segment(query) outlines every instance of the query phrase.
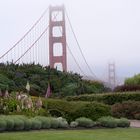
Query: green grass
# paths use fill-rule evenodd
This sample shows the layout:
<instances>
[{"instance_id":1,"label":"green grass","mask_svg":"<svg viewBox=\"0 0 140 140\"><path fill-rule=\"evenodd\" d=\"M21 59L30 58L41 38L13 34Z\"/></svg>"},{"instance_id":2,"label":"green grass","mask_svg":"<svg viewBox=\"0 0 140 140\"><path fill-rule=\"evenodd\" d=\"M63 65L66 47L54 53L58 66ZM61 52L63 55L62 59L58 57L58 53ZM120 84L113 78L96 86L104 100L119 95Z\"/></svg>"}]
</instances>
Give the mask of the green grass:
<instances>
[{"instance_id":1,"label":"green grass","mask_svg":"<svg viewBox=\"0 0 140 140\"><path fill-rule=\"evenodd\" d=\"M132 128L122 129L116 128L118 129L104 129L86 130L71 130L61 131L63 130L53 131L48 130L41 131L23 132L19 132L13 133L15 132L5 133L0 133L0 140L140 140L140 128Z\"/></svg>"}]
</instances>

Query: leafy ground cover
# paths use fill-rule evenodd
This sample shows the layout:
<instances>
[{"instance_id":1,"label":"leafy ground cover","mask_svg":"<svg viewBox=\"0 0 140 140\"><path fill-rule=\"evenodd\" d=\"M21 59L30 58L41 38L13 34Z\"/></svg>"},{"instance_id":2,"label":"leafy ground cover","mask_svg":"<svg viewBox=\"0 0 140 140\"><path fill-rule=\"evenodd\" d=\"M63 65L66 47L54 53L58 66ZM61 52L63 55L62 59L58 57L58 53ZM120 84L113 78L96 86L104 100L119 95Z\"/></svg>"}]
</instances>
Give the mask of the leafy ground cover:
<instances>
[{"instance_id":1,"label":"leafy ground cover","mask_svg":"<svg viewBox=\"0 0 140 140\"><path fill-rule=\"evenodd\" d=\"M50 130L44 131L46 130L40 131L24 132L20 132L12 133L14 132L8 133L1 133L0 136L0 140L23 140L27 139L34 140L139 140L140 138L140 128L119 128L115 129L103 129L85 130L64 130L66 131L61 130L55 131L48 131Z\"/></svg>"}]
</instances>

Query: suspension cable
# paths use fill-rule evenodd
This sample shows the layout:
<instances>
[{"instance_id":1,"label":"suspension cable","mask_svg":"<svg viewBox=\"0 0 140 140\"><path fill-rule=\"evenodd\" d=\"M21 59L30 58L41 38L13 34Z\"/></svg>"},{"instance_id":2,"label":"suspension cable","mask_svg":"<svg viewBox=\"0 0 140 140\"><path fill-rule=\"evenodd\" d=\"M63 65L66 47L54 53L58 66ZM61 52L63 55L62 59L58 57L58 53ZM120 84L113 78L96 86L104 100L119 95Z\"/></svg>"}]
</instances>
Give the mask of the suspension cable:
<instances>
[{"instance_id":1,"label":"suspension cable","mask_svg":"<svg viewBox=\"0 0 140 140\"><path fill-rule=\"evenodd\" d=\"M48 8L47 8L40 17L34 24L23 36L15 45L12 46L14 47L12 47L0 57L0 60L2 58L12 50L26 37L35 27L37 25L47 12L48 10Z\"/></svg>"},{"instance_id":2,"label":"suspension cable","mask_svg":"<svg viewBox=\"0 0 140 140\"><path fill-rule=\"evenodd\" d=\"M25 56L26 53L34 47L34 46L40 39L47 31L48 30L50 25L47 26L47 27L42 33L30 47L17 59L14 63L16 64L21 58ZM59 13L58 13L54 16L53 20L57 18L55 17L57 17Z\"/></svg>"},{"instance_id":3,"label":"suspension cable","mask_svg":"<svg viewBox=\"0 0 140 140\"><path fill-rule=\"evenodd\" d=\"M97 77L92 70L89 65L84 55L80 45L77 38L72 25L69 17L66 10L65 9L66 13L66 16L68 20L69 24L73 34L78 47L83 58L89 70L94 77L97 78Z\"/></svg>"}]
</instances>

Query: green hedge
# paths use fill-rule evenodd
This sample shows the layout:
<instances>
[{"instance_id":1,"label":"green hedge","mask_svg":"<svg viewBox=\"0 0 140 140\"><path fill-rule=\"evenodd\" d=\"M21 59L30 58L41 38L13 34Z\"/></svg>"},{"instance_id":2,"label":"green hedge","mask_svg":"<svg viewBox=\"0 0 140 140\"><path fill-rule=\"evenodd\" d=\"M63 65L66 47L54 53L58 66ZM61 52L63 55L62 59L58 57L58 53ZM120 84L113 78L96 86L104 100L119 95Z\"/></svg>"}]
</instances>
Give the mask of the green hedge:
<instances>
[{"instance_id":1,"label":"green hedge","mask_svg":"<svg viewBox=\"0 0 140 140\"><path fill-rule=\"evenodd\" d=\"M140 92L132 92L128 93L116 93L102 94L98 94L86 95L74 96L70 96L65 99L68 101L95 101L104 103L110 105L112 105L116 103L122 103L120 102L131 100L136 101L140 101Z\"/></svg>"},{"instance_id":2,"label":"green hedge","mask_svg":"<svg viewBox=\"0 0 140 140\"><path fill-rule=\"evenodd\" d=\"M63 100L47 99L48 100L44 100L44 108L46 105L46 110L50 112L49 113L55 117L60 117L60 115L65 118L70 122L75 120L77 118L81 117L85 117L89 118L93 120L97 120L99 118L103 116L107 116L111 114L110 110L111 110L109 106L101 103L93 102L92 103L88 102L83 102L79 101L75 102L70 102Z\"/></svg>"},{"instance_id":3,"label":"green hedge","mask_svg":"<svg viewBox=\"0 0 140 140\"><path fill-rule=\"evenodd\" d=\"M124 101L126 102L118 103L114 104L111 108L112 115L115 117L119 117L117 118L123 117L131 119L140 119L140 101Z\"/></svg>"},{"instance_id":4,"label":"green hedge","mask_svg":"<svg viewBox=\"0 0 140 140\"><path fill-rule=\"evenodd\" d=\"M101 126L110 128L123 127L129 127L130 125L130 124L129 120L125 119L126 118L117 119L110 116L106 116L108 117L102 117L98 119L98 123L99 122Z\"/></svg>"}]
</instances>

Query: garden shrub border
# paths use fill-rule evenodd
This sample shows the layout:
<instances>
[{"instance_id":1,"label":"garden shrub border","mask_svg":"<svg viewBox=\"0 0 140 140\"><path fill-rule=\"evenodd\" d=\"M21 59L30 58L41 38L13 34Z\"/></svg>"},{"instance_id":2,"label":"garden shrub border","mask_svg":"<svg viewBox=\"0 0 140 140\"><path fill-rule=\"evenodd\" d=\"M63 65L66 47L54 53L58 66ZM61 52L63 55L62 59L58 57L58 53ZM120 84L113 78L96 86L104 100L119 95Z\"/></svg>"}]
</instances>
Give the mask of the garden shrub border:
<instances>
[{"instance_id":1,"label":"garden shrub border","mask_svg":"<svg viewBox=\"0 0 140 140\"><path fill-rule=\"evenodd\" d=\"M110 93L98 94L84 95L74 96L70 96L66 97L66 100L69 101L86 101L90 102L95 101L104 103L110 105L112 105L116 103L123 103L121 102L130 100L135 101L140 101L140 92L126 92L122 93Z\"/></svg>"}]
</instances>

